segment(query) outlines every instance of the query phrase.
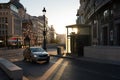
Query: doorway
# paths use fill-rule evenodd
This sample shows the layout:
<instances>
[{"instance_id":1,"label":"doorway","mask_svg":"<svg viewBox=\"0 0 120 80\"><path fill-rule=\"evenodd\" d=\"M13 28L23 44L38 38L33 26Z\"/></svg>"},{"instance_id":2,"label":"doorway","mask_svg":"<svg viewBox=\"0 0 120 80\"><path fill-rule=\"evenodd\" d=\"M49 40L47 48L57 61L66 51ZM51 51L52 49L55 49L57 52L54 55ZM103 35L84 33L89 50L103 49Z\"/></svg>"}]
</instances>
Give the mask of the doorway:
<instances>
[{"instance_id":1,"label":"doorway","mask_svg":"<svg viewBox=\"0 0 120 80\"><path fill-rule=\"evenodd\" d=\"M108 27L103 27L103 45L108 45Z\"/></svg>"},{"instance_id":2,"label":"doorway","mask_svg":"<svg viewBox=\"0 0 120 80\"><path fill-rule=\"evenodd\" d=\"M120 47L120 23L119 26L117 28L117 45L119 45Z\"/></svg>"}]
</instances>

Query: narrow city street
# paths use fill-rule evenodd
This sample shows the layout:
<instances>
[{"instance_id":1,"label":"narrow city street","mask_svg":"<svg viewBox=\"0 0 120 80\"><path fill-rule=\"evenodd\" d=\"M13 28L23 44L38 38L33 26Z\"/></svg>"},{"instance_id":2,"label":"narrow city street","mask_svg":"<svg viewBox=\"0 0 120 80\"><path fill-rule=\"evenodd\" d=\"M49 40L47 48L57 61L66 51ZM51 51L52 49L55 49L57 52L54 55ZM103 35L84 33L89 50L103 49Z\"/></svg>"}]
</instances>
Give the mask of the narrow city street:
<instances>
[{"instance_id":1,"label":"narrow city street","mask_svg":"<svg viewBox=\"0 0 120 80\"><path fill-rule=\"evenodd\" d=\"M61 58L51 57L51 60L49 64L43 63L33 63L25 62L21 61L15 62L15 64L23 68L24 74L24 76L30 80L120 80L120 66L110 65L106 64L102 64L90 62L80 61L76 60L66 59Z\"/></svg>"},{"instance_id":2,"label":"narrow city street","mask_svg":"<svg viewBox=\"0 0 120 80\"><path fill-rule=\"evenodd\" d=\"M100 63L93 62L81 60L76 60L67 58L63 58L51 56L50 61L50 63L41 62L37 63L32 63L24 61L23 62L22 51L24 50L20 49L14 49L12 50L5 50L3 53L7 55L3 55L2 50L0 50L0 56L3 56L5 59L5 57L10 60L15 64L22 68L23 69L23 73L24 77L28 79L29 80L120 80L120 66L116 65ZM48 52L57 52L54 50L48 50Z\"/></svg>"}]
</instances>

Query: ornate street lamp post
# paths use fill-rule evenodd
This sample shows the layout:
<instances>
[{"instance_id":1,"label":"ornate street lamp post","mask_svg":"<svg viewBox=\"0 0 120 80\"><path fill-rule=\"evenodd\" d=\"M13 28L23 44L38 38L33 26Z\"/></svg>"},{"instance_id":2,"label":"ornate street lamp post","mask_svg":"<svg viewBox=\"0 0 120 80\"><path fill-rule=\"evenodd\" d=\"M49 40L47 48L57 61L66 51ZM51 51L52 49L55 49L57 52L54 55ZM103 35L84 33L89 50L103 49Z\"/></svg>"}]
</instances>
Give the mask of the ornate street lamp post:
<instances>
[{"instance_id":1,"label":"ornate street lamp post","mask_svg":"<svg viewBox=\"0 0 120 80\"><path fill-rule=\"evenodd\" d=\"M46 11L45 6L42 11L43 12L44 24L43 37L44 35L43 45L43 49L47 51L46 44L46 24L45 15Z\"/></svg>"}]
</instances>

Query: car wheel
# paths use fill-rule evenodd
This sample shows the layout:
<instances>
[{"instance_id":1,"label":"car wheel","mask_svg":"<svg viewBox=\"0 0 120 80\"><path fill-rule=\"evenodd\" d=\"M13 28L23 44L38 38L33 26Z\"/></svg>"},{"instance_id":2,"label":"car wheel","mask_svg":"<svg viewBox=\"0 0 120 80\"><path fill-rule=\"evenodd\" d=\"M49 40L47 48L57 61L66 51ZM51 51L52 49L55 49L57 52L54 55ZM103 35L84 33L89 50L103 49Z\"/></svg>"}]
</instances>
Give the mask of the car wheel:
<instances>
[{"instance_id":1,"label":"car wheel","mask_svg":"<svg viewBox=\"0 0 120 80\"><path fill-rule=\"evenodd\" d=\"M49 63L50 59L48 59L47 58L46 63Z\"/></svg>"},{"instance_id":2,"label":"car wheel","mask_svg":"<svg viewBox=\"0 0 120 80\"><path fill-rule=\"evenodd\" d=\"M23 61L27 61L28 60L24 57Z\"/></svg>"},{"instance_id":3,"label":"car wheel","mask_svg":"<svg viewBox=\"0 0 120 80\"><path fill-rule=\"evenodd\" d=\"M30 57L29 56L28 61L32 62L32 58Z\"/></svg>"},{"instance_id":4,"label":"car wheel","mask_svg":"<svg viewBox=\"0 0 120 80\"><path fill-rule=\"evenodd\" d=\"M37 62L31 59L33 58L29 58L29 60L31 63L35 63Z\"/></svg>"}]
</instances>

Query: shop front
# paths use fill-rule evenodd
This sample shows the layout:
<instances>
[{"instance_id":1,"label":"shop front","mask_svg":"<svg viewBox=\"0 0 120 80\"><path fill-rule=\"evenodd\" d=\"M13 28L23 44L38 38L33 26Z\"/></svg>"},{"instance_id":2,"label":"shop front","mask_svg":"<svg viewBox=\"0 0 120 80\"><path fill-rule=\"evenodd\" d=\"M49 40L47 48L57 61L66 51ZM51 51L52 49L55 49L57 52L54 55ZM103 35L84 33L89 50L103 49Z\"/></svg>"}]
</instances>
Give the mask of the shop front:
<instances>
[{"instance_id":1,"label":"shop front","mask_svg":"<svg viewBox=\"0 0 120 80\"><path fill-rule=\"evenodd\" d=\"M8 43L7 44L8 48L21 48L22 46L22 40L20 38L14 37L12 37L8 39Z\"/></svg>"}]
</instances>

